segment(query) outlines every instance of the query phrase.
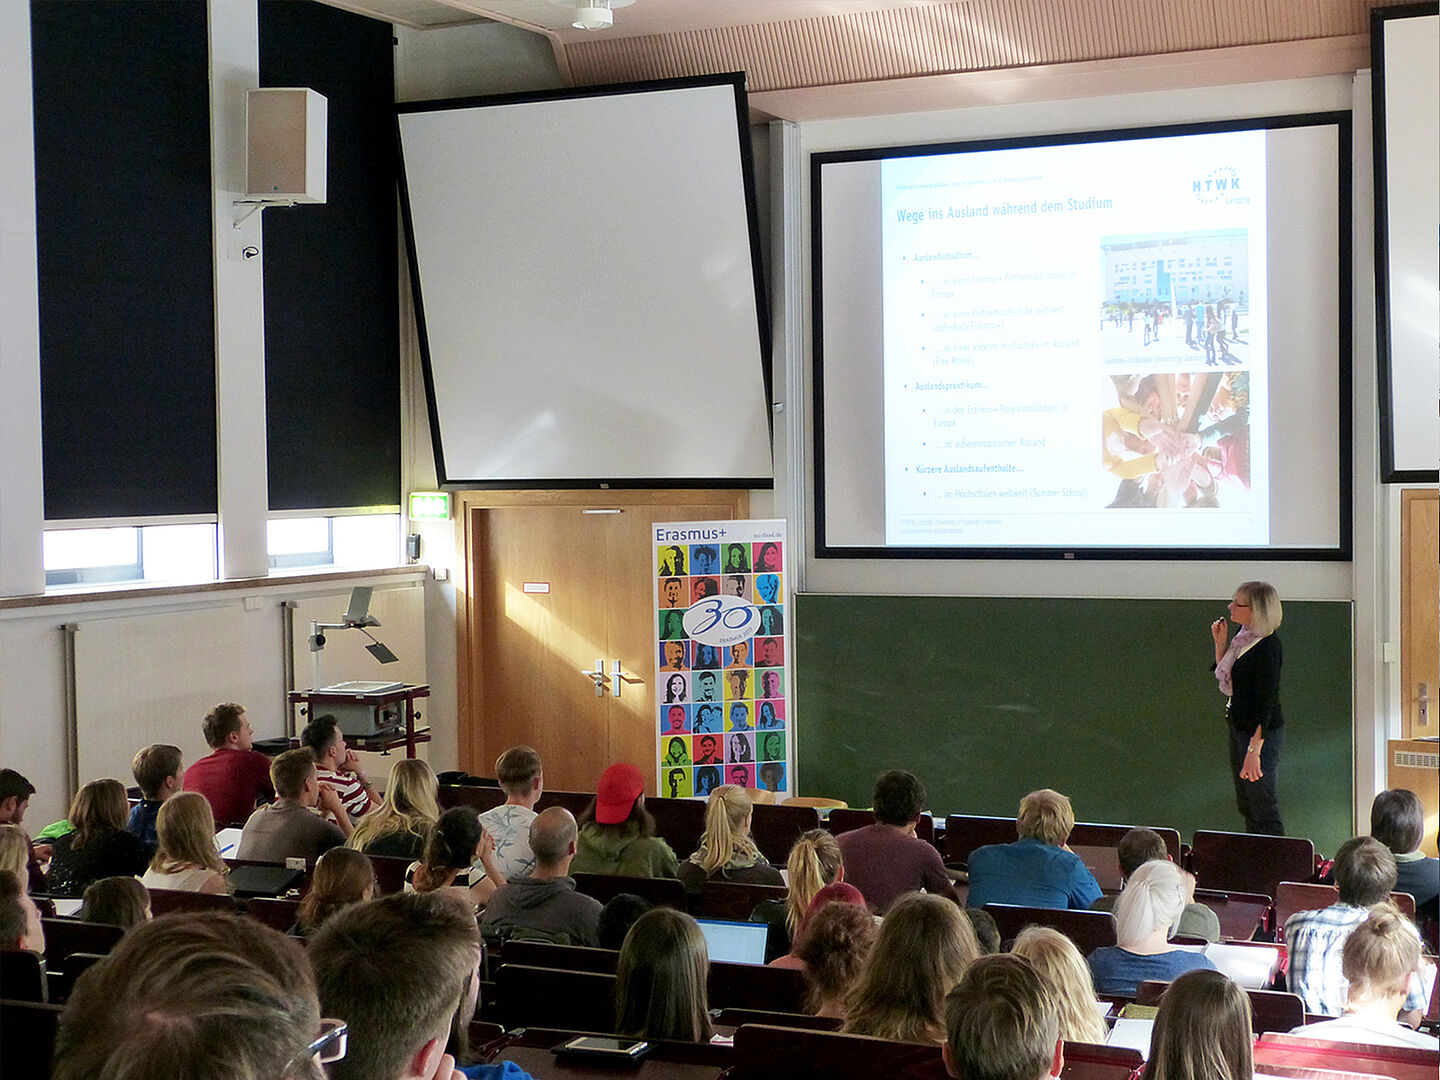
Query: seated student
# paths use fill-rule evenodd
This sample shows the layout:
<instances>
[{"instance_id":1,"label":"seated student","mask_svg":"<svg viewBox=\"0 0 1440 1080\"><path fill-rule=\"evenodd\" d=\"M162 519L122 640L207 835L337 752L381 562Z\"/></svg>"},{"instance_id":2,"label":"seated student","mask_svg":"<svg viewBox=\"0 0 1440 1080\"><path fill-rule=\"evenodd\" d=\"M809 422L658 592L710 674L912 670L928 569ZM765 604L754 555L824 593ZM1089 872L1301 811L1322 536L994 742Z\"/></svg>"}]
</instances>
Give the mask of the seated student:
<instances>
[{"instance_id":1,"label":"seated student","mask_svg":"<svg viewBox=\"0 0 1440 1080\"><path fill-rule=\"evenodd\" d=\"M17 875L7 870L0 870L0 951L20 950L44 954L45 942L40 913Z\"/></svg>"},{"instance_id":2,"label":"seated student","mask_svg":"<svg viewBox=\"0 0 1440 1080\"><path fill-rule=\"evenodd\" d=\"M1212 970L1198 970L1181 975L1163 992L1152 1032L1150 1054L1141 1074L1141 1080L1247 1080L1253 1076L1253 1042L1251 1005L1246 992L1222 973Z\"/></svg>"},{"instance_id":3,"label":"seated student","mask_svg":"<svg viewBox=\"0 0 1440 1080\"><path fill-rule=\"evenodd\" d=\"M429 835L422 858L408 867L405 876L405 891L424 893L442 890L461 892L477 911L506 880L494 860L494 842L480 824L476 810L469 806L457 806L443 812ZM486 872L482 877L471 872L478 861Z\"/></svg>"},{"instance_id":4,"label":"seated student","mask_svg":"<svg viewBox=\"0 0 1440 1080\"><path fill-rule=\"evenodd\" d=\"M822 888L844 878L843 860L838 842L827 830L816 828L803 833L792 846L788 857L786 878L789 890L785 901L765 900L756 905L750 916L750 920L767 924L766 963L790 952L798 926L815 896Z\"/></svg>"},{"instance_id":5,"label":"seated student","mask_svg":"<svg viewBox=\"0 0 1440 1080\"><path fill-rule=\"evenodd\" d=\"M79 920L117 926L127 929L147 921L152 917L151 903L148 890L137 878L126 876L103 878L93 883L85 890Z\"/></svg>"},{"instance_id":6,"label":"seated student","mask_svg":"<svg viewBox=\"0 0 1440 1080\"><path fill-rule=\"evenodd\" d=\"M998 926L992 915L982 909L968 907L963 910L971 923L983 955L993 955L1001 952L1002 941Z\"/></svg>"},{"instance_id":7,"label":"seated student","mask_svg":"<svg viewBox=\"0 0 1440 1080\"><path fill-rule=\"evenodd\" d=\"M291 857L304 858L310 866L326 851L345 842L346 833L313 811L318 806L331 812L339 810L347 828L349 823L334 791L319 784L313 759L307 749L299 748L278 755L271 766L273 785L278 797L275 802L253 812L245 823L236 855L238 859L280 863Z\"/></svg>"},{"instance_id":8,"label":"seated student","mask_svg":"<svg viewBox=\"0 0 1440 1080\"><path fill-rule=\"evenodd\" d=\"M362 771L358 755L348 748L335 716L326 714L315 718L306 725L300 736L302 746L309 749L317 767L317 776L321 785L335 791L346 814L352 823L379 804L378 792ZM334 815L337 825L341 822L338 815Z\"/></svg>"},{"instance_id":9,"label":"seated student","mask_svg":"<svg viewBox=\"0 0 1440 1080\"><path fill-rule=\"evenodd\" d=\"M327 1067L328 1080L448 1080L456 1076L454 1059L444 1051L452 1025L467 1026L475 1011L481 948L475 920L464 902L444 892L425 894L401 893L350 906L328 920L308 945L324 1014L346 1018L350 1031L346 1058Z\"/></svg>"},{"instance_id":10,"label":"seated student","mask_svg":"<svg viewBox=\"0 0 1440 1080\"><path fill-rule=\"evenodd\" d=\"M1416 1032L1396 1019L1421 961L1421 942L1413 924L1387 903L1372 908L1369 917L1352 930L1342 949L1342 972L1347 983L1345 1012L1340 1018L1294 1028L1290 1034L1331 1041L1429 1049L1440 1049L1440 1041L1434 1036Z\"/></svg>"},{"instance_id":11,"label":"seated student","mask_svg":"<svg viewBox=\"0 0 1440 1080\"><path fill-rule=\"evenodd\" d=\"M981 953L970 924L954 901L930 894L910 893L896 901L882 920L879 934L862 973L851 994L845 1032L908 1042L939 1043L945 1038L944 1002L946 995Z\"/></svg>"},{"instance_id":12,"label":"seated student","mask_svg":"<svg viewBox=\"0 0 1440 1080\"><path fill-rule=\"evenodd\" d=\"M300 903L295 924L289 933L309 938L331 916L347 907L373 898L376 887L373 865L365 854L346 847L335 847L325 852L316 862L311 885Z\"/></svg>"},{"instance_id":13,"label":"seated student","mask_svg":"<svg viewBox=\"0 0 1440 1080\"><path fill-rule=\"evenodd\" d=\"M346 846L370 855L415 859L422 854L426 838L439 816L437 779L430 765L422 759L400 759L392 766L383 800L379 806L360 820L347 840Z\"/></svg>"},{"instance_id":14,"label":"seated student","mask_svg":"<svg viewBox=\"0 0 1440 1080\"><path fill-rule=\"evenodd\" d=\"M157 845L156 818L162 804L171 796L183 789L183 754L179 747L167 744L152 744L135 753L132 763L132 772L142 794L141 802L131 809L127 826L132 835L153 853Z\"/></svg>"},{"instance_id":15,"label":"seated student","mask_svg":"<svg viewBox=\"0 0 1440 1080\"><path fill-rule=\"evenodd\" d=\"M862 904L830 903L818 910L808 922L804 934L795 947L795 957L802 963L809 989L809 1009L816 1015L845 1020L848 1015L848 998L857 982L878 937L877 921Z\"/></svg>"},{"instance_id":16,"label":"seated student","mask_svg":"<svg viewBox=\"0 0 1440 1080\"><path fill-rule=\"evenodd\" d=\"M1168 981L1187 971L1199 969L1214 969L1214 964L1202 954L1170 946L1169 942L1184 911L1186 892L1181 870L1169 861L1153 861L1144 864L1131 876L1120 896L1115 909L1117 945L1097 948L1088 958L1095 988L1099 993L1134 996L1140 982L1145 980Z\"/></svg>"},{"instance_id":17,"label":"seated student","mask_svg":"<svg viewBox=\"0 0 1440 1080\"><path fill-rule=\"evenodd\" d=\"M715 880L748 884L784 886L784 879L757 848L750 834L753 811L752 801L744 786L722 785L710 793L705 813L705 829L696 852L678 868L678 876L688 890L697 891L706 881Z\"/></svg>"},{"instance_id":18,"label":"seated student","mask_svg":"<svg viewBox=\"0 0 1440 1080\"><path fill-rule=\"evenodd\" d=\"M846 869L846 879L861 891L874 913L883 915L899 896L921 889L955 900L956 895L937 849L915 836L915 830L925 806L926 790L918 778L904 770L890 770L879 775L873 788L874 824L841 834L837 839Z\"/></svg>"},{"instance_id":19,"label":"seated student","mask_svg":"<svg viewBox=\"0 0 1440 1080\"><path fill-rule=\"evenodd\" d=\"M668 908L655 908L638 919L630 930L621 949L616 972L616 1032L634 1038L708 1042L714 1034L710 1019L707 994L709 964L706 940L692 916Z\"/></svg>"},{"instance_id":20,"label":"seated student","mask_svg":"<svg viewBox=\"0 0 1440 1080\"><path fill-rule=\"evenodd\" d=\"M222 703L212 708L202 721L202 731L213 752L192 764L184 773L184 790L200 792L209 800L216 821L226 825L247 821L260 798L268 799L275 794L270 775L270 759L253 748L253 730L242 706L235 703Z\"/></svg>"},{"instance_id":21,"label":"seated student","mask_svg":"<svg viewBox=\"0 0 1440 1080\"><path fill-rule=\"evenodd\" d=\"M580 816L576 856L571 866L571 873L596 873L638 877L677 877L678 861L667 841L655 835L655 822L644 806L644 782L639 769L628 763L619 763L606 768L597 786L597 797Z\"/></svg>"},{"instance_id":22,"label":"seated student","mask_svg":"<svg viewBox=\"0 0 1440 1080\"><path fill-rule=\"evenodd\" d=\"M619 951L630 928L639 918L655 906L649 901L633 893L618 893L604 905L599 916L597 926L598 946L603 949Z\"/></svg>"},{"instance_id":23,"label":"seated student","mask_svg":"<svg viewBox=\"0 0 1440 1080\"><path fill-rule=\"evenodd\" d=\"M101 878L118 875L138 875L144 871L150 853L126 829L128 805L124 787L117 779L102 779L88 782L80 789L66 814L74 830L54 839L48 887L51 893L58 896L80 898L90 883Z\"/></svg>"},{"instance_id":24,"label":"seated student","mask_svg":"<svg viewBox=\"0 0 1440 1080\"><path fill-rule=\"evenodd\" d=\"M506 750L496 761L496 776L506 795L506 802L481 814L480 820L485 829L495 840L496 850L495 860L507 881L530 874L535 866L535 857L529 846L529 833L536 816L535 805L543 793L543 763L538 753L529 746L521 745Z\"/></svg>"},{"instance_id":25,"label":"seated student","mask_svg":"<svg viewBox=\"0 0 1440 1080\"><path fill-rule=\"evenodd\" d=\"M1128 831L1118 844L1116 850L1123 879L1128 880L1145 862L1170 859L1163 837L1151 829L1137 828ZM1220 940L1220 928L1218 918L1212 909L1193 900L1196 883L1194 875L1182 870L1186 891L1187 902L1176 933L1181 936L1200 937L1212 943ZM1114 911L1118 896L1107 894L1097 899L1091 906L1091 910Z\"/></svg>"},{"instance_id":26,"label":"seated student","mask_svg":"<svg viewBox=\"0 0 1440 1080\"><path fill-rule=\"evenodd\" d=\"M820 889L815 895L799 922L791 941L795 943L790 952L767 961L768 966L801 970L805 970L805 961L797 955L798 943L804 936L812 920L824 907L838 903L862 908L873 921L877 918L870 915L863 896L857 889L845 882L837 881Z\"/></svg>"},{"instance_id":27,"label":"seated student","mask_svg":"<svg viewBox=\"0 0 1440 1080\"><path fill-rule=\"evenodd\" d=\"M1056 1009L1043 979L1026 960L1009 954L979 958L945 998L945 1039L942 1052L948 1073L959 1080L1038 1080L1062 1075L1063 1045Z\"/></svg>"},{"instance_id":28,"label":"seated student","mask_svg":"<svg viewBox=\"0 0 1440 1080\"><path fill-rule=\"evenodd\" d=\"M157 822L158 847L141 881L148 888L217 894L229 892L228 868L220 857L215 834L215 825L208 801L197 792L182 792L163 803Z\"/></svg>"},{"instance_id":29,"label":"seated student","mask_svg":"<svg viewBox=\"0 0 1440 1080\"><path fill-rule=\"evenodd\" d=\"M22 827L6 824L0 826L0 870L8 870L16 875L28 893L29 887L30 840Z\"/></svg>"},{"instance_id":30,"label":"seated student","mask_svg":"<svg viewBox=\"0 0 1440 1080\"><path fill-rule=\"evenodd\" d=\"M495 891L489 900L479 922L487 939L539 938L565 944L598 946L598 928L602 905L592 897L576 892L574 880L567 875L576 850L577 825L571 812L556 805L537 815L529 830L527 848L534 852L535 863L530 875L510 881Z\"/></svg>"},{"instance_id":31,"label":"seated student","mask_svg":"<svg viewBox=\"0 0 1440 1080\"><path fill-rule=\"evenodd\" d=\"M1370 916L1370 907L1387 901L1396 881L1396 865L1392 853L1379 841L1369 836L1348 839L1336 853L1333 869L1339 896L1337 903L1323 909L1297 912L1286 921L1284 931L1288 954L1288 989L1302 998L1308 1014L1338 1016L1344 1011L1343 946L1351 931ZM1418 978L1411 980L1411 991L1404 1004L1404 1012L1417 1020L1426 1003Z\"/></svg>"},{"instance_id":32,"label":"seated student","mask_svg":"<svg viewBox=\"0 0 1440 1080\"><path fill-rule=\"evenodd\" d=\"M1061 1039L1070 1042L1101 1044L1106 1041L1108 1029L1097 1007L1097 997L1088 965L1077 947L1068 937L1050 927L1028 926L1016 938L1011 953L1029 961L1046 985L1051 1000L1056 1004L1059 1016Z\"/></svg>"},{"instance_id":33,"label":"seated student","mask_svg":"<svg viewBox=\"0 0 1440 1080\"><path fill-rule=\"evenodd\" d=\"M1063 909L1088 909L1103 892L1086 865L1065 846L1076 821L1069 798L1048 788L1026 794L1020 805L1017 821L1018 840L1009 844L988 845L973 851L969 861L970 887L967 904L975 908L994 903Z\"/></svg>"},{"instance_id":34,"label":"seated student","mask_svg":"<svg viewBox=\"0 0 1440 1080\"><path fill-rule=\"evenodd\" d=\"M0 772L0 825L8 825L21 828L31 795L35 793L35 788L26 778L13 769L3 768ZM52 856L53 848L50 844L34 845L26 834L28 852L27 869L29 892L42 892L46 884L43 863Z\"/></svg>"},{"instance_id":35,"label":"seated student","mask_svg":"<svg viewBox=\"0 0 1440 1080\"><path fill-rule=\"evenodd\" d=\"M104 962L93 966L77 983L59 1022L51 1080L90 1080L104 1076L182 1076L190 1080L313 1080L323 1074L318 1065L344 1053L344 1026L322 1021L310 966L300 945L256 920L241 915L196 912L167 915L129 930Z\"/></svg>"},{"instance_id":36,"label":"seated student","mask_svg":"<svg viewBox=\"0 0 1440 1080\"><path fill-rule=\"evenodd\" d=\"M1405 789L1390 789L1377 795L1371 807L1371 836L1390 849L1396 860L1397 878L1393 891L1408 893L1415 898L1418 918L1434 920L1440 912L1440 860L1425 856L1420 849L1424 834L1424 811L1419 799L1413 792Z\"/></svg>"}]
</instances>

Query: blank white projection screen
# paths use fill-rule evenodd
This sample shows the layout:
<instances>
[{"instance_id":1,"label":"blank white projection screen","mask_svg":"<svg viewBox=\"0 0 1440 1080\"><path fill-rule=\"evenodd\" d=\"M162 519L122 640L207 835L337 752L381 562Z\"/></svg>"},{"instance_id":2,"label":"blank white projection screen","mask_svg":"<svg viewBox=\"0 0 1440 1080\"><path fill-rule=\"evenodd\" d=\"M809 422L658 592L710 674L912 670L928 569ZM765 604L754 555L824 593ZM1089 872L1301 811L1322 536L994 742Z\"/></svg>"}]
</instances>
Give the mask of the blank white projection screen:
<instances>
[{"instance_id":1,"label":"blank white projection screen","mask_svg":"<svg viewBox=\"0 0 1440 1080\"><path fill-rule=\"evenodd\" d=\"M703 85L449 106L405 106L398 117L413 271L417 286L441 481L526 482L768 480L772 475L745 145L733 77Z\"/></svg>"}]
</instances>

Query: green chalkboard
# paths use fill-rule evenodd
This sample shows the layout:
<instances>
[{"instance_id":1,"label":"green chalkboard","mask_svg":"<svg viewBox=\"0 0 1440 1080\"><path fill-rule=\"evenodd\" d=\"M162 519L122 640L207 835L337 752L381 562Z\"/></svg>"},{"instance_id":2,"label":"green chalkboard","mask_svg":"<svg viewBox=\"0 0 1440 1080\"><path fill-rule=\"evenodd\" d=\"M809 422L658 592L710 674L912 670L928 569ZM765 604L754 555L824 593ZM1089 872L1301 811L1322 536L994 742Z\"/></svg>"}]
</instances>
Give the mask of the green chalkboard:
<instances>
[{"instance_id":1,"label":"green chalkboard","mask_svg":"<svg viewBox=\"0 0 1440 1080\"><path fill-rule=\"evenodd\" d=\"M1187 840L1196 829L1243 830L1228 769L1223 701L1209 667L1214 655L1207 625L1224 612L1224 601L801 595L794 602L797 770L802 793L844 798L853 806L869 806L873 777L885 768L907 768L922 777L933 812L1012 815L1026 791L1051 786L1071 796L1078 820L1171 825ZM1279 779L1281 808L1288 833L1310 837L1327 854L1351 835L1353 793L1352 678L1352 615L1350 602L1286 601L1281 635L1285 658L1281 692L1288 736Z\"/></svg>"}]
</instances>

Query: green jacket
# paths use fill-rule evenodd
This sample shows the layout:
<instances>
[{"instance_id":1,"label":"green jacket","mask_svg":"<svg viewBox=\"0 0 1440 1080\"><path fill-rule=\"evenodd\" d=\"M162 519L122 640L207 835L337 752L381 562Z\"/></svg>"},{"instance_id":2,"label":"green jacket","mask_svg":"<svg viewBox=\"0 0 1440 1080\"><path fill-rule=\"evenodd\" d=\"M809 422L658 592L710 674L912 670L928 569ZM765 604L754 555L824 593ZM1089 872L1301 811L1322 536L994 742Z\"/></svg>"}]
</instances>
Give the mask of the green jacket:
<instances>
[{"instance_id":1,"label":"green jacket","mask_svg":"<svg viewBox=\"0 0 1440 1080\"><path fill-rule=\"evenodd\" d=\"M594 822L588 822L580 828L577 839L577 853L570 867L570 873L591 873L638 877L678 877L678 861L676 855L663 838L641 836L639 823L631 821L619 826L602 826Z\"/></svg>"}]
</instances>

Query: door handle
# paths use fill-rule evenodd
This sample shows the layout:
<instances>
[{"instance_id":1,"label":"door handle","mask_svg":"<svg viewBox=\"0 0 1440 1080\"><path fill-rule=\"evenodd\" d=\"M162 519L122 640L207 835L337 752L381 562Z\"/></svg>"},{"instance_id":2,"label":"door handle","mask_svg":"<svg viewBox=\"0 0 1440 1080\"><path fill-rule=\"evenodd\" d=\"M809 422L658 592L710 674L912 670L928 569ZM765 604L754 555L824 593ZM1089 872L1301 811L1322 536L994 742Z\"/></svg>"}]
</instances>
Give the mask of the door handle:
<instances>
[{"instance_id":1,"label":"door handle","mask_svg":"<svg viewBox=\"0 0 1440 1080\"><path fill-rule=\"evenodd\" d=\"M1419 726L1428 726L1429 684L1421 682L1418 686L1418 722Z\"/></svg>"},{"instance_id":2,"label":"door handle","mask_svg":"<svg viewBox=\"0 0 1440 1080\"><path fill-rule=\"evenodd\" d=\"M580 674L592 680L594 684L596 697L604 697L605 687L609 679L604 670L604 658L597 658L595 669L580 669Z\"/></svg>"}]
</instances>

